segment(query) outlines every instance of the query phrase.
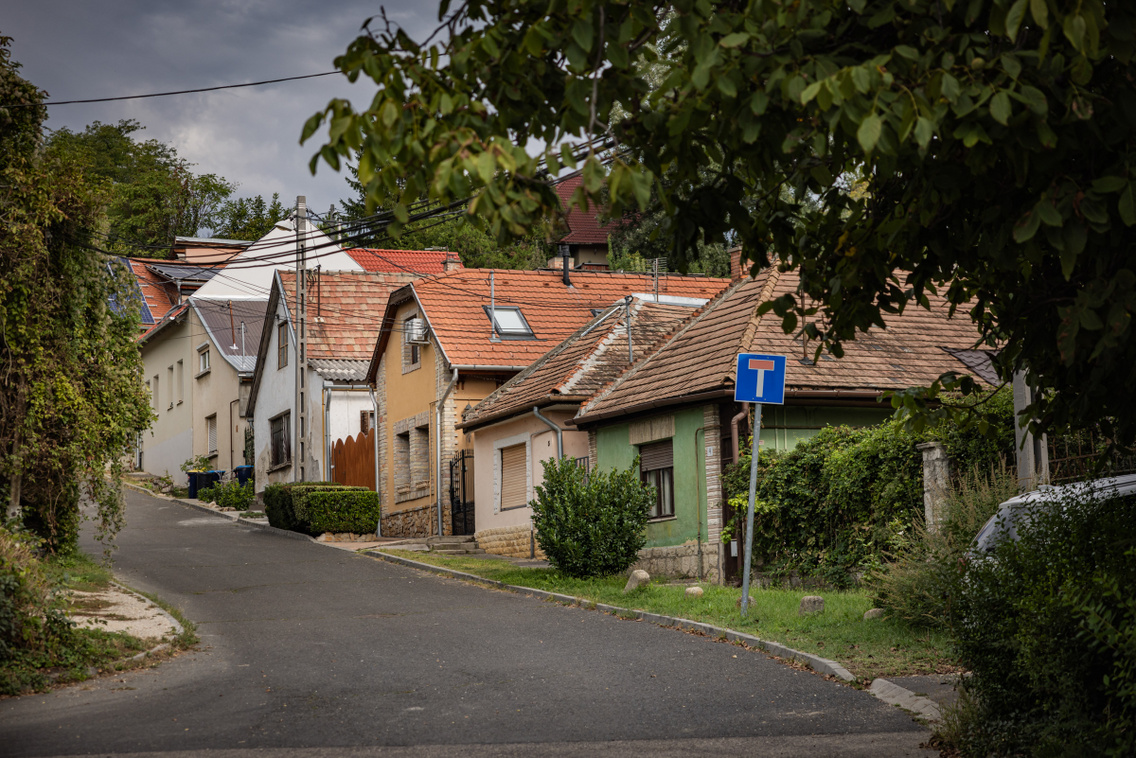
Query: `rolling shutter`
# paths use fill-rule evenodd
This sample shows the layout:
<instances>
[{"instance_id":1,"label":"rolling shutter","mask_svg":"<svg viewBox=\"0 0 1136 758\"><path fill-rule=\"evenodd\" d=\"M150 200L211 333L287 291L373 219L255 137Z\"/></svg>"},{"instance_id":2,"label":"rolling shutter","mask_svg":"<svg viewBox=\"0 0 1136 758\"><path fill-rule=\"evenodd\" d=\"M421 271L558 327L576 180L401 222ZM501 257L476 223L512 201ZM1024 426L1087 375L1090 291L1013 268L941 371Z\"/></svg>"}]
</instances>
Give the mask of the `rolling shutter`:
<instances>
[{"instance_id":1,"label":"rolling shutter","mask_svg":"<svg viewBox=\"0 0 1136 758\"><path fill-rule=\"evenodd\" d=\"M212 416L206 419L207 423L208 449L210 453L217 451L217 420L215 416Z\"/></svg>"},{"instance_id":2,"label":"rolling shutter","mask_svg":"<svg viewBox=\"0 0 1136 758\"><path fill-rule=\"evenodd\" d=\"M501 508L505 509L523 506L527 504L526 445L523 443L500 449L501 461Z\"/></svg>"},{"instance_id":3,"label":"rolling shutter","mask_svg":"<svg viewBox=\"0 0 1136 758\"><path fill-rule=\"evenodd\" d=\"M671 438L662 441L641 445L639 449L641 461L641 471L664 469L673 467L673 447Z\"/></svg>"}]
</instances>

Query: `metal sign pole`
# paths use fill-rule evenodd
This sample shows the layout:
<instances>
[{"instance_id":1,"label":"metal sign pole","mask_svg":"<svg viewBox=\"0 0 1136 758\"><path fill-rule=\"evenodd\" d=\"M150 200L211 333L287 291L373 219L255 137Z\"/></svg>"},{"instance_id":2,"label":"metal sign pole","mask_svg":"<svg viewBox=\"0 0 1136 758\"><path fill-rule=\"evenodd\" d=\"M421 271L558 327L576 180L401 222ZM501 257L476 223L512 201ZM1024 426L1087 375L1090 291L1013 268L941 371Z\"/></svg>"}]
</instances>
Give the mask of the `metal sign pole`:
<instances>
[{"instance_id":1,"label":"metal sign pole","mask_svg":"<svg viewBox=\"0 0 1136 758\"><path fill-rule=\"evenodd\" d=\"M744 619L747 615L748 609L752 553L753 533L756 498L756 484L762 412L762 403L756 403L752 445L748 507L746 521L746 535L744 555L743 583L741 603L741 615Z\"/></svg>"}]
</instances>

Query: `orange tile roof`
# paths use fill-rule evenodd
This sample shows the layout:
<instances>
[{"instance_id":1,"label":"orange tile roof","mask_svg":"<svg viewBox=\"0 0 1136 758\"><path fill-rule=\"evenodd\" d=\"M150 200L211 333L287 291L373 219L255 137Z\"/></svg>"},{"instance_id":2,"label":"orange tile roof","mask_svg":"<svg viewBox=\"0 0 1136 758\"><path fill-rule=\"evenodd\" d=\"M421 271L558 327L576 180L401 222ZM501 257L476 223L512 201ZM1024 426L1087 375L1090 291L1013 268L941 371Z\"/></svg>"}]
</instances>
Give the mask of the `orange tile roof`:
<instances>
[{"instance_id":1,"label":"orange tile roof","mask_svg":"<svg viewBox=\"0 0 1136 758\"><path fill-rule=\"evenodd\" d=\"M342 272L324 272L311 278L307 289L308 303L308 358L314 360L346 360L365 361L369 360L390 293L405 285L413 279L413 275L402 273L376 272ZM294 271L278 270L289 315L294 311L296 275Z\"/></svg>"},{"instance_id":2,"label":"orange tile roof","mask_svg":"<svg viewBox=\"0 0 1136 758\"><path fill-rule=\"evenodd\" d=\"M155 263L177 265L177 261L162 259L124 258L137 282L143 299L153 317L154 323L159 323L170 309L177 305L178 297L176 288L165 279L149 269L146 264ZM152 324L143 324L143 329L148 329Z\"/></svg>"},{"instance_id":3,"label":"orange tile roof","mask_svg":"<svg viewBox=\"0 0 1136 758\"><path fill-rule=\"evenodd\" d=\"M577 419L586 422L654 406L680 403L695 396L715 394L732 395L737 353L744 352L787 355L786 398L813 393L850 393L876 395L888 390L927 385L946 371L967 372L966 367L945 348L973 348L980 334L967 316L948 317L948 305L943 298L931 296L930 311L913 304L900 315L890 315L886 329L873 328L844 344L846 354L840 359L826 355L813 364L812 348L793 335L785 335L775 314L757 315L757 306L770 299L797 291L797 274L766 269L755 279L745 279L734 284L683 326L676 334L583 405Z\"/></svg>"},{"instance_id":4,"label":"orange tile roof","mask_svg":"<svg viewBox=\"0 0 1136 758\"><path fill-rule=\"evenodd\" d=\"M623 305L616 305L604 311L483 400L465 415L462 427L469 430L521 412L529 412L532 407L565 402L581 402L617 376L629 364L626 309ZM694 313L694 306L661 304L637 298L631 305L631 348L634 355L643 356L680 324Z\"/></svg>"},{"instance_id":5,"label":"orange tile roof","mask_svg":"<svg viewBox=\"0 0 1136 758\"><path fill-rule=\"evenodd\" d=\"M571 287L563 285L561 271L465 269L444 276L424 278L414 282L406 296L416 298L431 330L451 366L512 370L525 368L592 318L594 309L606 308L627 295L654 292L654 278L648 274L587 271L570 271ZM518 306L533 332L535 339L506 339L491 341L491 324L486 310L490 304L491 275L497 306ZM707 299L714 296L729 284L728 280L694 276L662 275L657 282L660 296ZM385 322L376 347L376 359L385 348L389 327ZM371 372L377 371L377 360L372 360ZM388 320L394 317L388 309Z\"/></svg>"},{"instance_id":6,"label":"orange tile roof","mask_svg":"<svg viewBox=\"0 0 1136 758\"><path fill-rule=\"evenodd\" d=\"M451 268L463 268L457 253L446 251L394 250L361 248L345 249L347 254L366 271L415 273L424 275L441 274L446 271L446 262L450 261Z\"/></svg>"}]
</instances>

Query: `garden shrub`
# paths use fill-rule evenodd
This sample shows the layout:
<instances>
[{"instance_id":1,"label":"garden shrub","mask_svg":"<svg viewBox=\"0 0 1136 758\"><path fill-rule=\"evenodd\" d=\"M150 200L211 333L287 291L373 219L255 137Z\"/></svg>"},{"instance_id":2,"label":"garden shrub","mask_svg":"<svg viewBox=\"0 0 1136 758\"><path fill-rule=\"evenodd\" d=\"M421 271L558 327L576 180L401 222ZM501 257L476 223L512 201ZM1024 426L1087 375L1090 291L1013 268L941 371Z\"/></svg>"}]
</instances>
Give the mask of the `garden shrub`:
<instances>
[{"instance_id":1,"label":"garden shrub","mask_svg":"<svg viewBox=\"0 0 1136 758\"><path fill-rule=\"evenodd\" d=\"M264 492L265 513L271 526L309 534L313 534L309 504L309 495L314 492L330 489L345 492L361 491L368 492L367 488L342 485L334 482L298 482L268 485Z\"/></svg>"},{"instance_id":2,"label":"garden shrub","mask_svg":"<svg viewBox=\"0 0 1136 758\"><path fill-rule=\"evenodd\" d=\"M366 534L375 532L380 515L379 493L366 489L329 488L312 491L306 494L305 503L307 515L307 530L312 534L320 534L325 532Z\"/></svg>"},{"instance_id":3,"label":"garden shrub","mask_svg":"<svg viewBox=\"0 0 1136 758\"><path fill-rule=\"evenodd\" d=\"M249 509L255 501L255 491L254 484L251 480L242 486L238 480L234 479L229 481L220 483L211 488L210 497L220 508L244 511Z\"/></svg>"},{"instance_id":4,"label":"garden shrub","mask_svg":"<svg viewBox=\"0 0 1136 758\"><path fill-rule=\"evenodd\" d=\"M635 561L646 540L645 528L651 504L655 501L655 489L640 483L637 458L626 471L594 471L587 473L570 458L543 460L544 474L543 485L536 488L536 499L531 502L536 540L554 568L569 576L580 578L611 575L626 571Z\"/></svg>"},{"instance_id":5,"label":"garden shrub","mask_svg":"<svg viewBox=\"0 0 1136 758\"><path fill-rule=\"evenodd\" d=\"M971 559L960 577L959 601L951 610L950 618L961 664L972 673L963 681L973 706L955 731L964 755L1133 755L1136 748L1136 594L1136 496L1103 501L1063 490L1057 507L1037 509L1031 523L1018 525L1019 540L1000 543L989 558Z\"/></svg>"},{"instance_id":6,"label":"garden shrub","mask_svg":"<svg viewBox=\"0 0 1136 758\"><path fill-rule=\"evenodd\" d=\"M996 466L1002 457L1013 453L1012 398L1004 390L985 400L985 411L998 420L983 435L978 428L962 429L948 423L916 433L900 418L867 428L827 427L786 453L762 452L759 459L757 495L760 514L755 520L753 555L763 570L775 576L795 571L841 586L850 582L850 572L871 570L881 566L887 554L909 539L913 527L923 516L922 456L916 445L935 438L944 444L956 470ZM726 525L723 538L730 539L744 519L748 498L750 456L747 452L736 465L727 467L723 474L724 493L735 511L734 523Z\"/></svg>"},{"instance_id":7,"label":"garden shrub","mask_svg":"<svg viewBox=\"0 0 1136 758\"><path fill-rule=\"evenodd\" d=\"M870 574L866 580L875 595L875 605L885 610L889 617L903 621L913 627L944 628L948 625L949 610L957 601L959 566L978 532L1003 502L1017 494L1017 481L1014 473L1003 467L989 473L974 469L958 480L950 493L936 529L928 530L922 519L915 519L909 537L900 543L885 565Z\"/></svg>"}]
</instances>

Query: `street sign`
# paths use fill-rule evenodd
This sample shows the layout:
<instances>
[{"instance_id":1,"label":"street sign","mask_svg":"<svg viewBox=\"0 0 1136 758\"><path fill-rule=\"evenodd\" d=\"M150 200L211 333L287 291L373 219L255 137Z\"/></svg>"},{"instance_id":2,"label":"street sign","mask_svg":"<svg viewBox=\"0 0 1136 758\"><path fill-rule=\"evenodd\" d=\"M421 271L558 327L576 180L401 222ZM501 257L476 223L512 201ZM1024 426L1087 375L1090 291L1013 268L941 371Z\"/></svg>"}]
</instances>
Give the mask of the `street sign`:
<instances>
[{"instance_id":1,"label":"street sign","mask_svg":"<svg viewBox=\"0 0 1136 758\"><path fill-rule=\"evenodd\" d=\"M738 402L745 402L769 404L784 404L784 391L786 375L786 356L741 353L737 357L737 367L734 400Z\"/></svg>"}]
</instances>

